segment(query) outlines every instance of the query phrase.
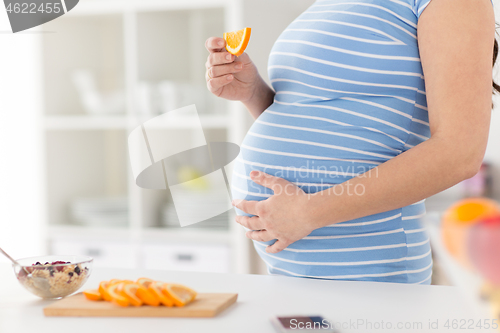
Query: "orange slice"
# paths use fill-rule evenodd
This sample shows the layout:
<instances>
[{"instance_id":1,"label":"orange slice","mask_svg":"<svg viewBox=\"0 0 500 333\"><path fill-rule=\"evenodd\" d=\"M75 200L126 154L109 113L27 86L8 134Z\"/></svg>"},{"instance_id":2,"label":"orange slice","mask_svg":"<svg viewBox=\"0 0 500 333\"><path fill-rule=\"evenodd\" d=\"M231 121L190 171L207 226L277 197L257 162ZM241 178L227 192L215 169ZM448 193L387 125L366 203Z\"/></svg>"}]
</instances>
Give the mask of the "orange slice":
<instances>
[{"instance_id":1,"label":"orange slice","mask_svg":"<svg viewBox=\"0 0 500 333\"><path fill-rule=\"evenodd\" d=\"M98 301L103 300L103 299L100 292L98 290L92 289L91 290L87 290L83 291L84 296L89 300L96 301Z\"/></svg>"},{"instance_id":2,"label":"orange slice","mask_svg":"<svg viewBox=\"0 0 500 333\"><path fill-rule=\"evenodd\" d=\"M226 42L226 50L230 53L236 56L240 56L245 50L248 44L250 38L251 32L251 28L246 27L246 28L236 31L231 32L227 32L223 34L223 38Z\"/></svg>"},{"instance_id":3,"label":"orange slice","mask_svg":"<svg viewBox=\"0 0 500 333\"><path fill-rule=\"evenodd\" d=\"M122 291L124 286L129 284L133 284L136 282L129 280L122 280L118 283L119 285L117 289L118 292L121 292Z\"/></svg>"},{"instance_id":4,"label":"orange slice","mask_svg":"<svg viewBox=\"0 0 500 333\"><path fill-rule=\"evenodd\" d=\"M130 303L130 302L127 297L122 296L118 290L118 288L121 288L122 284L118 283L108 287L107 291L109 295L111 298L111 302L112 302L120 306L127 307Z\"/></svg>"},{"instance_id":5,"label":"orange slice","mask_svg":"<svg viewBox=\"0 0 500 333\"><path fill-rule=\"evenodd\" d=\"M123 280L117 279L113 279L109 281L110 285L121 282Z\"/></svg>"},{"instance_id":6,"label":"orange slice","mask_svg":"<svg viewBox=\"0 0 500 333\"><path fill-rule=\"evenodd\" d=\"M145 287L146 288L148 288L151 283L155 281L154 280L147 278L140 278L138 279L137 279L136 283L137 283Z\"/></svg>"},{"instance_id":7,"label":"orange slice","mask_svg":"<svg viewBox=\"0 0 500 333\"><path fill-rule=\"evenodd\" d=\"M107 290L110 285L111 284L107 281L102 281L99 285L99 286L98 290L102 298L107 301L111 301L112 300L110 295L108 294Z\"/></svg>"},{"instance_id":8,"label":"orange slice","mask_svg":"<svg viewBox=\"0 0 500 333\"><path fill-rule=\"evenodd\" d=\"M166 295L162 292L162 287L163 283L161 282L156 281L154 282L153 282L149 285L148 290L149 291L160 301L160 303L168 307L172 307L174 304L173 300L172 300Z\"/></svg>"},{"instance_id":9,"label":"orange slice","mask_svg":"<svg viewBox=\"0 0 500 333\"><path fill-rule=\"evenodd\" d=\"M197 292L185 286L179 284L175 284L165 283L162 287L162 292L166 295L173 301L176 306L183 306L194 300L197 296Z\"/></svg>"},{"instance_id":10,"label":"orange slice","mask_svg":"<svg viewBox=\"0 0 500 333\"><path fill-rule=\"evenodd\" d=\"M139 288L144 288L140 285L135 283L130 283L122 285L121 293L122 296L126 297L131 305L136 306L141 306L143 303L141 299L137 296L137 292Z\"/></svg>"},{"instance_id":11,"label":"orange slice","mask_svg":"<svg viewBox=\"0 0 500 333\"><path fill-rule=\"evenodd\" d=\"M139 285L139 287L136 292L136 295L144 304L152 306L159 306L160 304L160 298L156 297L154 293L150 291L145 287L141 285Z\"/></svg>"}]
</instances>

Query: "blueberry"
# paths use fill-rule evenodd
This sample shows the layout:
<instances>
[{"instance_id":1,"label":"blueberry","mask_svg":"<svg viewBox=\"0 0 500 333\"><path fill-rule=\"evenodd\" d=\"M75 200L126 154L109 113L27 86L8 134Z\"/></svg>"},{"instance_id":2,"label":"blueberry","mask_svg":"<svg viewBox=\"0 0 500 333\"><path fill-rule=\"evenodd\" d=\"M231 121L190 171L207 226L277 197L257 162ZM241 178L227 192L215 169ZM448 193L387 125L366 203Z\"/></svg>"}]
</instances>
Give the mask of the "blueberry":
<instances>
[{"instance_id":1,"label":"blueberry","mask_svg":"<svg viewBox=\"0 0 500 333\"><path fill-rule=\"evenodd\" d=\"M41 265L41 263L40 262L36 262L35 265Z\"/></svg>"},{"instance_id":2,"label":"blueberry","mask_svg":"<svg viewBox=\"0 0 500 333\"><path fill-rule=\"evenodd\" d=\"M68 274L71 278L72 277L74 273L73 272L69 272Z\"/></svg>"},{"instance_id":3,"label":"blueberry","mask_svg":"<svg viewBox=\"0 0 500 333\"><path fill-rule=\"evenodd\" d=\"M51 266L51 268L49 268L50 276L53 277L54 275L54 270Z\"/></svg>"},{"instance_id":4,"label":"blueberry","mask_svg":"<svg viewBox=\"0 0 500 333\"><path fill-rule=\"evenodd\" d=\"M78 266L76 266L74 270L76 274L77 273L79 276L81 272L81 270L79 266Z\"/></svg>"}]
</instances>

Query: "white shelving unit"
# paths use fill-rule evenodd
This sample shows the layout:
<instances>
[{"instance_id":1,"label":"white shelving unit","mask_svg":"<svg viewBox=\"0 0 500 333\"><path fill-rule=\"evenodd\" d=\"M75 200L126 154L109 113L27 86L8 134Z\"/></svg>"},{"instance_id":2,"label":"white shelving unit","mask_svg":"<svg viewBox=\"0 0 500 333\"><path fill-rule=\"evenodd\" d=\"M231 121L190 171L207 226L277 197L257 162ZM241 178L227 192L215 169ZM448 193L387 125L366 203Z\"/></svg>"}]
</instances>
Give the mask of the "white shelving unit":
<instances>
[{"instance_id":1,"label":"white shelving unit","mask_svg":"<svg viewBox=\"0 0 500 333\"><path fill-rule=\"evenodd\" d=\"M207 55L203 42L210 36L219 35L236 25L238 1L112 1L88 1L81 2L78 7L67 15L43 26L42 42L44 111L43 115L44 153L46 176L47 229L48 251L54 253L79 253L93 255L96 266L153 268L250 273L250 246L241 229L229 222L229 229L189 228L170 228L160 226L160 212L166 202L171 199L168 191L144 190L135 185L128 158L127 137L131 130L160 113L140 113L138 89L141 82L156 84L164 79L176 83L204 86L204 65ZM205 105L197 105L207 142L220 141L241 142L246 129L244 110L236 103L225 102L207 94ZM76 225L69 208L75 197L108 197L127 196L129 205L129 225L120 227ZM124 113L113 115L96 115L87 113L70 75L79 68L93 72L101 92L123 91L125 96ZM189 131L194 128L192 119L184 118L170 125L173 131ZM192 101L185 101L187 105L198 101L194 97Z\"/></svg>"},{"instance_id":2,"label":"white shelving unit","mask_svg":"<svg viewBox=\"0 0 500 333\"><path fill-rule=\"evenodd\" d=\"M260 0L88 0L80 2L76 8L66 15L41 26L44 33L40 34L42 54L43 138L44 143L43 160L45 175L46 221L47 251L54 253L81 253L93 255L97 266L154 268L242 273L255 273L264 271L250 242L245 238L243 229L235 223L230 223L227 230L161 227L160 210L170 199L169 191L145 190L137 187L131 173L127 145L127 135L135 128L157 114L145 113L140 93L144 87L166 80L177 86L188 83L195 87L205 87L205 63L208 54L204 46L206 38L248 26L252 27L252 39L248 51L265 79L267 75L267 57L274 41L287 25L314 1L310 0L278 0L271 2ZM196 93L176 107L196 103L207 142L226 141L240 144L251 123L251 118L240 103L221 100L209 94L200 100L200 94ZM115 196L127 197L129 205L129 221L126 226L113 228L108 226L91 227L76 225L70 214L71 201L83 197L110 197ZM99 115L88 113L72 79L72 72L82 69L93 73L100 91L108 93L122 91L125 97L123 113L112 115ZM191 131L193 123L188 117L171 124L173 131ZM170 111L164 106L162 112Z\"/></svg>"}]
</instances>

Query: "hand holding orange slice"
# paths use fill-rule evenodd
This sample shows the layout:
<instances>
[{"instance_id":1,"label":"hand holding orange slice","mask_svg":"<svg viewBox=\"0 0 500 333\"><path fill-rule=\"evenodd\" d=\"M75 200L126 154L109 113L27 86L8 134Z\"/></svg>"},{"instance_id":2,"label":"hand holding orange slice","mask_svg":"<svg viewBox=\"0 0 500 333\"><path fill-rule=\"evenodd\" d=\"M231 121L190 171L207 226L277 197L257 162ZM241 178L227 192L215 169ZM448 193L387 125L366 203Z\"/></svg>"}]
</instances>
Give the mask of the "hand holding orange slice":
<instances>
[{"instance_id":1,"label":"hand holding orange slice","mask_svg":"<svg viewBox=\"0 0 500 333\"><path fill-rule=\"evenodd\" d=\"M251 33L251 28L246 27L246 28L236 31L231 32L227 32L223 34L223 38L226 42L226 49L229 53L234 55L239 56L244 53L249 41Z\"/></svg>"}]
</instances>

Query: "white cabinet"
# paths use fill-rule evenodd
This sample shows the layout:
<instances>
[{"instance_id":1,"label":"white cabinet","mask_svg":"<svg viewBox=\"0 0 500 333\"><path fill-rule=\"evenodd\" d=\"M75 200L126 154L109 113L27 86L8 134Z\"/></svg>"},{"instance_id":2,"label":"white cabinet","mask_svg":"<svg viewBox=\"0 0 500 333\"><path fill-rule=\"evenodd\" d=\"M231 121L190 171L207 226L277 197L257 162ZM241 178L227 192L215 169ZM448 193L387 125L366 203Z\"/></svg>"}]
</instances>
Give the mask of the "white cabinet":
<instances>
[{"instance_id":1,"label":"white cabinet","mask_svg":"<svg viewBox=\"0 0 500 333\"><path fill-rule=\"evenodd\" d=\"M158 244L151 244L142 246L142 259L144 268L149 269L174 270L185 271L211 272L222 273L230 273L230 250L229 246L223 245L208 245L186 244L174 244L170 245Z\"/></svg>"},{"instance_id":2,"label":"white cabinet","mask_svg":"<svg viewBox=\"0 0 500 333\"><path fill-rule=\"evenodd\" d=\"M93 241L55 240L51 242L51 253L56 254L64 254L87 255L94 258L94 266L97 267L120 268L126 268L133 269L138 268L138 264L137 255L138 247L126 242L114 241L110 242L98 241Z\"/></svg>"}]
</instances>

